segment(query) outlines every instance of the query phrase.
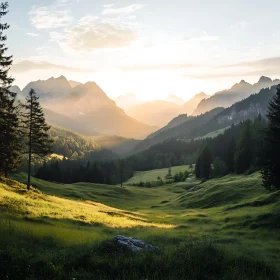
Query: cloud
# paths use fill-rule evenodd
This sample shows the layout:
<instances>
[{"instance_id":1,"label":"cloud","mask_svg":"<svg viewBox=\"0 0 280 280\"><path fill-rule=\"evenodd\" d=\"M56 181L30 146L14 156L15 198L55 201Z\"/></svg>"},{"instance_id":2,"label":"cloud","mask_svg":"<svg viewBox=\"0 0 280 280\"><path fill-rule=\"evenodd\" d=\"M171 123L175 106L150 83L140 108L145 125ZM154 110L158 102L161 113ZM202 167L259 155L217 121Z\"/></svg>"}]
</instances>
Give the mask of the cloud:
<instances>
[{"instance_id":1,"label":"cloud","mask_svg":"<svg viewBox=\"0 0 280 280\"><path fill-rule=\"evenodd\" d=\"M106 4L102 6L105 8L110 8L114 6L116 4Z\"/></svg>"},{"instance_id":2,"label":"cloud","mask_svg":"<svg viewBox=\"0 0 280 280\"><path fill-rule=\"evenodd\" d=\"M197 41L201 42L206 41L215 41L219 39L217 36L204 35L202 36L192 37L186 36L185 35L184 40L189 41Z\"/></svg>"},{"instance_id":3,"label":"cloud","mask_svg":"<svg viewBox=\"0 0 280 280\"><path fill-rule=\"evenodd\" d=\"M144 5L138 4L133 4L131 5L119 8L112 8L112 6L109 6L105 7L104 5L105 8L102 13L104 15L112 15L125 14L129 14L141 9L145 6Z\"/></svg>"},{"instance_id":4,"label":"cloud","mask_svg":"<svg viewBox=\"0 0 280 280\"><path fill-rule=\"evenodd\" d=\"M193 68L198 66L194 64L159 64L157 65L137 65L127 66L121 67L121 70L124 71L140 71L157 70L178 70L180 69Z\"/></svg>"},{"instance_id":5,"label":"cloud","mask_svg":"<svg viewBox=\"0 0 280 280\"><path fill-rule=\"evenodd\" d=\"M244 29L248 24L248 22L244 21L242 21L231 25L230 28L233 29Z\"/></svg>"},{"instance_id":6,"label":"cloud","mask_svg":"<svg viewBox=\"0 0 280 280\"><path fill-rule=\"evenodd\" d=\"M71 23L73 19L69 14L68 6L70 5L69 1L67 0L57 0L54 4L47 6L40 6L42 7L33 6L30 12L29 11L30 19L31 23L38 29L47 29L63 27L67 26Z\"/></svg>"},{"instance_id":7,"label":"cloud","mask_svg":"<svg viewBox=\"0 0 280 280\"><path fill-rule=\"evenodd\" d=\"M59 69L67 71L76 72L92 72L95 70L87 69L83 69L75 68L63 65L54 64L49 62L43 61L39 61L22 60L14 63L11 69L11 73L18 74L23 73L28 71L37 70L38 70Z\"/></svg>"},{"instance_id":8,"label":"cloud","mask_svg":"<svg viewBox=\"0 0 280 280\"><path fill-rule=\"evenodd\" d=\"M230 73L217 73L213 74L197 75L185 75L185 77L197 79L217 79L222 78L237 77L241 77L258 76L275 76L280 75L280 71L279 68L274 68L276 69L269 69L259 70L248 72Z\"/></svg>"},{"instance_id":9,"label":"cloud","mask_svg":"<svg viewBox=\"0 0 280 280\"><path fill-rule=\"evenodd\" d=\"M76 26L66 29L66 33L63 35L59 33L50 33L52 40L56 41L63 47L61 48L68 47L77 51L83 51L90 52L96 49L109 48L120 48L128 45L134 42L137 38L137 34L130 25L117 22L113 20L107 19L101 19L97 17L86 16L86 17L81 18Z\"/></svg>"},{"instance_id":10,"label":"cloud","mask_svg":"<svg viewBox=\"0 0 280 280\"><path fill-rule=\"evenodd\" d=\"M270 57L272 58L268 58L254 61L249 61L236 64L229 65L225 65L217 66L217 68L234 68L247 67L266 68L273 68L280 67L280 57Z\"/></svg>"},{"instance_id":11,"label":"cloud","mask_svg":"<svg viewBox=\"0 0 280 280\"><path fill-rule=\"evenodd\" d=\"M35 37L39 36L39 34L35 33L25 33L30 36Z\"/></svg>"}]
</instances>

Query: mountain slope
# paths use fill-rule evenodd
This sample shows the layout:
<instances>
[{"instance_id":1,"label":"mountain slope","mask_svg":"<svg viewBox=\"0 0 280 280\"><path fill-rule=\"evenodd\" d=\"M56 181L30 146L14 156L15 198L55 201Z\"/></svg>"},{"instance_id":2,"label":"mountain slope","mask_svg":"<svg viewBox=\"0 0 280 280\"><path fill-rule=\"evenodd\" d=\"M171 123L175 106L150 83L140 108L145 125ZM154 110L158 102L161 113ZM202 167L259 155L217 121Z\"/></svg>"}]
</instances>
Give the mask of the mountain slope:
<instances>
[{"instance_id":1,"label":"mountain slope","mask_svg":"<svg viewBox=\"0 0 280 280\"><path fill-rule=\"evenodd\" d=\"M92 136L99 135L99 132L86 126L80 121L76 119L71 118L59 113L58 113L46 108L44 108L45 119L49 124L64 128L68 130L73 131L86 136Z\"/></svg>"},{"instance_id":2,"label":"mountain slope","mask_svg":"<svg viewBox=\"0 0 280 280\"><path fill-rule=\"evenodd\" d=\"M70 80L69 79L69 83L72 88L73 88L77 86L83 84L81 83L76 81Z\"/></svg>"},{"instance_id":3,"label":"mountain slope","mask_svg":"<svg viewBox=\"0 0 280 280\"><path fill-rule=\"evenodd\" d=\"M114 136L103 135L95 137L94 136L94 141L101 146L108 149L113 151L115 153L120 156L125 156L130 154L138 143L140 142L140 140L130 139L117 136Z\"/></svg>"},{"instance_id":4,"label":"mountain slope","mask_svg":"<svg viewBox=\"0 0 280 280\"><path fill-rule=\"evenodd\" d=\"M161 100L156 100L154 101L148 102L135 106L129 110L128 109L127 114L136 119L140 121L150 125L162 127L166 125L168 122L179 114L179 110L180 106L172 102Z\"/></svg>"},{"instance_id":5,"label":"mountain slope","mask_svg":"<svg viewBox=\"0 0 280 280\"><path fill-rule=\"evenodd\" d=\"M270 87L279 83L279 80L272 80L266 77L261 77L257 83L253 84L248 83L243 80L239 83L237 83L231 87L231 89L221 91L214 94L214 95L207 99L202 100L198 105L192 115L198 115L205 112L210 110L216 107L228 107L237 102L243 99L248 97L252 94L258 92L264 88Z\"/></svg>"},{"instance_id":6,"label":"mountain slope","mask_svg":"<svg viewBox=\"0 0 280 280\"><path fill-rule=\"evenodd\" d=\"M210 120L219 113L225 109L223 108L216 108L208 112L199 116L191 118L178 126L166 130L162 130L160 133L155 133L153 137L149 136L144 140L139 143L135 148L134 153L139 152L145 150L151 146L162 142L169 139L189 139L194 137L199 131L200 127L204 126Z\"/></svg>"},{"instance_id":7,"label":"mountain slope","mask_svg":"<svg viewBox=\"0 0 280 280\"><path fill-rule=\"evenodd\" d=\"M186 114L181 114L173 119L165 126L153 133L148 136L147 138L152 138L164 131L165 131L178 126L184 123L192 118L193 117L190 117Z\"/></svg>"},{"instance_id":8,"label":"mountain slope","mask_svg":"<svg viewBox=\"0 0 280 280\"><path fill-rule=\"evenodd\" d=\"M248 119L253 119L260 115L263 117L266 117L267 111L267 107L270 101L276 93L276 86L272 86L270 89L268 88L260 90L260 92L256 94L253 94L244 100L240 101L225 109L210 120L205 126L200 128L201 135L209 133L215 130L221 129Z\"/></svg>"},{"instance_id":9,"label":"mountain slope","mask_svg":"<svg viewBox=\"0 0 280 280\"><path fill-rule=\"evenodd\" d=\"M127 93L129 94L119 96L115 99L117 106L125 110L125 111L128 110L133 107L139 104L140 102L138 100L136 95L131 93Z\"/></svg>"},{"instance_id":10,"label":"mountain slope","mask_svg":"<svg viewBox=\"0 0 280 280\"><path fill-rule=\"evenodd\" d=\"M185 103L183 99L179 97L174 94L169 94L167 98L167 100L181 106Z\"/></svg>"},{"instance_id":11,"label":"mountain slope","mask_svg":"<svg viewBox=\"0 0 280 280\"><path fill-rule=\"evenodd\" d=\"M149 126L134 119L127 115L123 110L116 106L116 103L108 97L104 91L94 82L90 82L78 85L72 88L68 80L63 76L56 78L51 78L45 81L30 82L22 91L22 95L27 94L30 88L34 88L40 98L40 102L44 108L47 122L62 127L66 128L87 136L93 136L103 134L116 135L129 138L134 138L143 139L158 128Z\"/></svg>"},{"instance_id":12,"label":"mountain slope","mask_svg":"<svg viewBox=\"0 0 280 280\"><path fill-rule=\"evenodd\" d=\"M203 92L202 92L200 93L199 93L194 96L188 101L183 104L180 109L181 113L187 114L191 115L195 109L196 109L198 105L202 100L207 98L209 97L211 97Z\"/></svg>"}]
</instances>

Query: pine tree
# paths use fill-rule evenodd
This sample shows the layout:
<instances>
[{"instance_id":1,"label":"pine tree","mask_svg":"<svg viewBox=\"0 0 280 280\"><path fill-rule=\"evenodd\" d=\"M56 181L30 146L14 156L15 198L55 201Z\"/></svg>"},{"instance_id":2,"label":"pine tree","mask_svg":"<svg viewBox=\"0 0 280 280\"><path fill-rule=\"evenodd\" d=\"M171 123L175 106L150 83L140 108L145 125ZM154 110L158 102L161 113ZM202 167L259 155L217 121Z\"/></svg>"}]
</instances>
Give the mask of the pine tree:
<instances>
[{"instance_id":1,"label":"pine tree","mask_svg":"<svg viewBox=\"0 0 280 280\"><path fill-rule=\"evenodd\" d=\"M201 156L199 155L196 162L195 167L195 172L196 178L201 178Z\"/></svg>"},{"instance_id":2,"label":"pine tree","mask_svg":"<svg viewBox=\"0 0 280 280\"><path fill-rule=\"evenodd\" d=\"M236 150L236 142L234 137L232 137L227 148L226 153L225 160L227 167L229 173L233 173L234 171L234 157Z\"/></svg>"},{"instance_id":3,"label":"pine tree","mask_svg":"<svg viewBox=\"0 0 280 280\"><path fill-rule=\"evenodd\" d=\"M7 23L0 23L0 132L1 130L0 139L0 172L4 173L7 178L8 173L19 166L20 160L20 152L21 148L20 141L19 125L18 108L15 104L16 94L10 91L11 84L13 83L14 79L9 76L9 71L13 61L11 56L6 55L7 49L5 42L7 39L7 37L3 32L9 28L9 26ZM0 19L8 13L8 3L6 2L0 4Z\"/></svg>"},{"instance_id":4,"label":"pine tree","mask_svg":"<svg viewBox=\"0 0 280 280\"><path fill-rule=\"evenodd\" d=\"M239 141L237 146L237 150L235 154L234 161L235 170L237 174L239 174L243 173L247 170L248 170L253 161L253 149L252 128L252 120L248 120L244 122L243 127L240 133L240 136Z\"/></svg>"},{"instance_id":5,"label":"pine tree","mask_svg":"<svg viewBox=\"0 0 280 280\"><path fill-rule=\"evenodd\" d=\"M280 189L280 85L278 85L276 94L273 98L269 104L268 109L268 114L267 116L269 121L268 128L264 130L265 135L264 138L265 144L263 149L262 168L261 172L262 174L263 184L266 189L270 190L273 185L276 189Z\"/></svg>"},{"instance_id":6,"label":"pine tree","mask_svg":"<svg viewBox=\"0 0 280 280\"><path fill-rule=\"evenodd\" d=\"M23 122L25 129L25 135L27 139L27 144L26 142L27 147L28 159L28 176L27 189L30 190L30 182L31 170L32 156L35 155L42 157L44 157L52 152L52 145L53 141L49 139L48 131L51 127L46 124L43 111L38 100L40 98L36 96L36 92L31 88L29 95L26 99L26 105L23 105L25 111L23 114Z\"/></svg>"},{"instance_id":7,"label":"pine tree","mask_svg":"<svg viewBox=\"0 0 280 280\"><path fill-rule=\"evenodd\" d=\"M212 153L208 145L206 145L202 151L200 158L200 172L201 178L209 179L211 174L211 165L213 161L212 154Z\"/></svg>"},{"instance_id":8,"label":"pine tree","mask_svg":"<svg viewBox=\"0 0 280 280\"><path fill-rule=\"evenodd\" d=\"M205 145L200 154L196 162L195 169L195 173L197 178L202 178L209 179L209 178L211 174L211 165L213 160L212 155L212 153L208 145Z\"/></svg>"}]
</instances>

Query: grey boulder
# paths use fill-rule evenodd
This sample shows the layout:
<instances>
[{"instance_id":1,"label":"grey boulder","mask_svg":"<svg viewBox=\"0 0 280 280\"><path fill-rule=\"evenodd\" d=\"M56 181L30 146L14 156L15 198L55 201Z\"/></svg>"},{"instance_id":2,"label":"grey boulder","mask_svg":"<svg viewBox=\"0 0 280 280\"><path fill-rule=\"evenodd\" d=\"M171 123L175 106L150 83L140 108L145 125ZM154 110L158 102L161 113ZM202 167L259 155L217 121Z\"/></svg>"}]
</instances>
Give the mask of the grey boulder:
<instances>
[{"instance_id":1,"label":"grey boulder","mask_svg":"<svg viewBox=\"0 0 280 280\"><path fill-rule=\"evenodd\" d=\"M133 252L138 252L144 249L146 249L152 251L157 251L160 249L142 240L135 238L131 237L127 237L120 235L118 235L114 237L114 241L119 245L122 247L124 247Z\"/></svg>"}]
</instances>

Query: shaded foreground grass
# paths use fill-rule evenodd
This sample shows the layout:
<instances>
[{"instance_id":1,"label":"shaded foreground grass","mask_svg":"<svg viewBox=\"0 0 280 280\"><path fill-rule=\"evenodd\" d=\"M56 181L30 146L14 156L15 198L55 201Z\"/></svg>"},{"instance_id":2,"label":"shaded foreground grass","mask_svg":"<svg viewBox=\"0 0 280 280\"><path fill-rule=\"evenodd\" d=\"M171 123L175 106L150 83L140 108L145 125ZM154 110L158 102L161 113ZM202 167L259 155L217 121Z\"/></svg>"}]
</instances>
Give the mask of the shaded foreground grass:
<instances>
[{"instance_id":1,"label":"shaded foreground grass","mask_svg":"<svg viewBox=\"0 0 280 280\"><path fill-rule=\"evenodd\" d=\"M177 279L278 279L279 268L280 244L278 223L280 216L279 192L266 193L261 186L258 173L248 176L228 176L201 184L193 179L180 183L150 189L84 184L62 185L34 179L33 181L39 190L34 189L27 193L24 186L12 180L5 180L0 183L0 208L1 212L0 227L0 279ZM116 233L141 238L162 249L157 253L147 253L133 254L117 247L112 241ZM24 181L24 174L18 174L17 179Z\"/></svg>"}]
</instances>

